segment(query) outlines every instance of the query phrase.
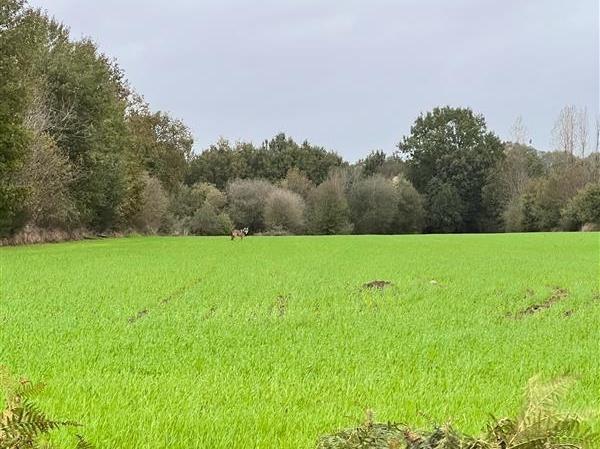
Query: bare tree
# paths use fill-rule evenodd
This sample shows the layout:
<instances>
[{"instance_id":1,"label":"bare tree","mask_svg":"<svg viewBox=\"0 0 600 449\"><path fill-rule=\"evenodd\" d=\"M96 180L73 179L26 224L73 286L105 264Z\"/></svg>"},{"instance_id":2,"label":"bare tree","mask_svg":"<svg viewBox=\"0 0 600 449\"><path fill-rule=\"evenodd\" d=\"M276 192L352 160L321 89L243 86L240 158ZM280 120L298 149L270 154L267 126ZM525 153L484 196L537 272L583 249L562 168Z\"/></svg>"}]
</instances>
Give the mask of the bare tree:
<instances>
[{"instance_id":1,"label":"bare tree","mask_svg":"<svg viewBox=\"0 0 600 449\"><path fill-rule=\"evenodd\" d=\"M577 124L576 128L577 138L577 142L579 146L581 157L585 157L585 154L588 143L588 139L589 135L588 126L589 124L588 119L587 108L584 108L577 112Z\"/></svg>"},{"instance_id":2,"label":"bare tree","mask_svg":"<svg viewBox=\"0 0 600 449\"><path fill-rule=\"evenodd\" d=\"M576 107L572 105L568 105L562 109L555 123L553 131L553 141L556 149L564 152L572 156L574 152L576 144L577 124L577 111Z\"/></svg>"},{"instance_id":3,"label":"bare tree","mask_svg":"<svg viewBox=\"0 0 600 449\"><path fill-rule=\"evenodd\" d=\"M516 119L511 129L511 138L513 142L519 144L524 145L528 143L528 131L524 124L523 118L520 114Z\"/></svg>"},{"instance_id":4,"label":"bare tree","mask_svg":"<svg viewBox=\"0 0 600 449\"><path fill-rule=\"evenodd\" d=\"M600 148L600 116L597 115L595 121L595 151L597 155L598 155Z\"/></svg>"}]
</instances>

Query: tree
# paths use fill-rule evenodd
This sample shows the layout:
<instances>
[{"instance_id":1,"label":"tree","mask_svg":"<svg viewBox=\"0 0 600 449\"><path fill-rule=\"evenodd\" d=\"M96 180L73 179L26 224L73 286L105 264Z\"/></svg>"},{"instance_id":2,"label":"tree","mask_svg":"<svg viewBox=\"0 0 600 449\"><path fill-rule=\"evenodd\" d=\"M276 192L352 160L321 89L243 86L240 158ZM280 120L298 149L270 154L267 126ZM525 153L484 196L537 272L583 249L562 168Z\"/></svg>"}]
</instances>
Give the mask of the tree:
<instances>
[{"instance_id":1,"label":"tree","mask_svg":"<svg viewBox=\"0 0 600 449\"><path fill-rule=\"evenodd\" d=\"M72 185L71 193L76 203L83 225L99 230L112 229L119 226L123 219L120 213L127 189L125 181L128 170L127 163L133 160L127 155L130 141L125 115L128 91L119 67L98 51L96 45L90 40L71 42L64 36L57 40L48 40L47 49L41 65L48 92L48 105L52 111L56 111L65 120L48 130L49 134L68 157L78 175ZM59 27L44 16L39 16L40 27L46 26L49 39L60 32Z\"/></svg>"},{"instance_id":2,"label":"tree","mask_svg":"<svg viewBox=\"0 0 600 449\"><path fill-rule=\"evenodd\" d=\"M354 227L354 232L358 234L382 234L391 233L393 229L393 224L398 214L398 192L391 181L386 179L380 175L376 175L361 180L353 185L349 197L350 216Z\"/></svg>"},{"instance_id":3,"label":"tree","mask_svg":"<svg viewBox=\"0 0 600 449\"><path fill-rule=\"evenodd\" d=\"M23 79L23 75L29 72L29 67L31 63L31 41L27 39L27 32L24 28L24 0L6 0L0 4L0 158L0 237L8 236L20 228L24 223L25 219L24 198L26 193L22 186L15 184L14 173L22 166L29 139L29 133L22 123L27 104L27 80Z\"/></svg>"},{"instance_id":4,"label":"tree","mask_svg":"<svg viewBox=\"0 0 600 449\"><path fill-rule=\"evenodd\" d=\"M528 131L524 123L523 118L520 114L516 119L511 129L511 134L512 142L519 145L527 145L529 140L529 136Z\"/></svg>"},{"instance_id":5,"label":"tree","mask_svg":"<svg viewBox=\"0 0 600 449\"><path fill-rule=\"evenodd\" d=\"M505 143L504 148L504 157L496 163L495 167L489 173L485 185L482 190L482 204L483 210L482 229L488 232L495 232L504 230L504 221L503 216L505 208L510 204L515 204L514 200L524 193L531 180L543 176L545 172L544 164L537 151L531 147L525 145L510 143Z\"/></svg>"},{"instance_id":6,"label":"tree","mask_svg":"<svg viewBox=\"0 0 600 449\"><path fill-rule=\"evenodd\" d=\"M568 105L561 110L553 128L552 135L556 151L562 151L571 156L574 155L577 139L577 115L578 115L576 107L572 105Z\"/></svg>"},{"instance_id":7,"label":"tree","mask_svg":"<svg viewBox=\"0 0 600 449\"><path fill-rule=\"evenodd\" d=\"M311 193L316 187L314 183L302 172L296 168L290 168L287 173L286 177L282 180L281 185L282 188L286 189L298 194L306 201L309 197Z\"/></svg>"},{"instance_id":8,"label":"tree","mask_svg":"<svg viewBox=\"0 0 600 449\"><path fill-rule=\"evenodd\" d=\"M229 214L235 226L240 227L249 227L252 232L259 232L265 229L265 207L267 199L272 192L274 188L268 181L262 180L237 180L229 183L227 187L228 207Z\"/></svg>"},{"instance_id":9,"label":"tree","mask_svg":"<svg viewBox=\"0 0 600 449\"><path fill-rule=\"evenodd\" d=\"M588 142L589 133L588 128L588 119L587 108L584 108L578 111L577 118L577 130L576 128L577 136L577 141L579 148L579 152L581 157L585 157L585 153L587 148Z\"/></svg>"},{"instance_id":10,"label":"tree","mask_svg":"<svg viewBox=\"0 0 600 449\"><path fill-rule=\"evenodd\" d=\"M423 229L425 221L425 215L424 202L423 198L406 178L399 176L393 179L393 183L397 191L398 197L398 201L396 215L392 227L392 232L397 234L416 233L420 233Z\"/></svg>"},{"instance_id":11,"label":"tree","mask_svg":"<svg viewBox=\"0 0 600 449\"><path fill-rule=\"evenodd\" d=\"M349 209L345 195L343 179L339 176L331 176L314 190L310 197L308 214L309 218L309 228L312 233L319 234L349 234L352 230L352 226L350 222Z\"/></svg>"},{"instance_id":12,"label":"tree","mask_svg":"<svg viewBox=\"0 0 600 449\"><path fill-rule=\"evenodd\" d=\"M375 151L371 151L367 157L363 160L359 161L359 163L363 168L363 176L367 177L372 176L377 173L379 173L380 169L384 166L386 159L386 154L380 150Z\"/></svg>"},{"instance_id":13,"label":"tree","mask_svg":"<svg viewBox=\"0 0 600 449\"><path fill-rule=\"evenodd\" d=\"M305 209L305 202L299 194L281 188L277 188L272 191L267 200L265 207L265 222L268 230L284 230L296 234L301 233L305 227L305 219L304 215Z\"/></svg>"},{"instance_id":14,"label":"tree","mask_svg":"<svg viewBox=\"0 0 600 449\"><path fill-rule=\"evenodd\" d=\"M238 178L246 178L246 161L242 154L243 151L250 152L254 151L252 146L245 146L232 148L228 140L221 138L216 143L198 155L192 157L186 183L189 185L199 182L206 182L214 185L221 190L226 186L228 182Z\"/></svg>"},{"instance_id":15,"label":"tree","mask_svg":"<svg viewBox=\"0 0 600 449\"><path fill-rule=\"evenodd\" d=\"M458 191L452 184L443 182L437 178L433 178L427 187L428 194L426 198L427 222L427 229L429 232L446 233L458 232L464 228L463 215L464 217L464 204Z\"/></svg>"},{"instance_id":16,"label":"tree","mask_svg":"<svg viewBox=\"0 0 600 449\"><path fill-rule=\"evenodd\" d=\"M190 222L190 230L192 234L199 235L226 235L233 229L233 225L229 216L225 212L220 212L212 205L207 200L195 213Z\"/></svg>"},{"instance_id":17,"label":"tree","mask_svg":"<svg viewBox=\"0 0 600 449\"><path fill-rule=\"evenodd\" d=\"M488 130L483 116L475 114L469 108L459 108L443 107L434 110L418 117L411 129L411 134L403 139L399 146L400 152L408 157L407 166L409 179L418 191L426 196L430 210L443 199L449 205L460 205L459 210L447 211L448 216L453 216L452 225L444 224L445 220L437 222L442 228L432 225L431 230L453 229L462 232L478 231L481 227L482 213L482 190L490 171L503 156L502 145L498 137ZM436 217L440 218L443 211L435 207ZM428 190L433 186L437 187L435 192ZM456 219L457 212L461 214L460 219Z\"/></svg>"},{"instance_id":18,"label":"tree","mask_svg":"<svg viewBox=\"0 0 600 449\"><path fill-rule=\"evenodd\" d=\"M132 148L145 170L153 177L159 179L167 192L173 192L184 180L192 150L193 140L190 130L179 120L174 119L164 112L159 111L154 113L150 112L149 106L139 97L135 96L128 108L127 123L131 134Z\"/></svg>"},{"instance_id":19,"label":"tree","mask_svg":"<svg viewBox=\"0 0 600 449\"><path fill-rule=\"evenodd\" d=\"M561 212L561 224L563 229L568 230L577 230L586 224L591 224L600 225L600 183L591 183L582 189L568 202L566 206Z\"/></svg>"},{"instance_id":20,"label":"tree","mask_svg":"<svg viewBox=\"0 0 600 449\"><path fill-rule=\"evenodd\" d=\"M159 180L146 174L143 179L144 185L142 196L142 205L140 210L135 218L134 222L138 230L149 233L156 233L163 225L165 221L168 205L168 198L162 184Z\"/></svg>"}]
</instances>

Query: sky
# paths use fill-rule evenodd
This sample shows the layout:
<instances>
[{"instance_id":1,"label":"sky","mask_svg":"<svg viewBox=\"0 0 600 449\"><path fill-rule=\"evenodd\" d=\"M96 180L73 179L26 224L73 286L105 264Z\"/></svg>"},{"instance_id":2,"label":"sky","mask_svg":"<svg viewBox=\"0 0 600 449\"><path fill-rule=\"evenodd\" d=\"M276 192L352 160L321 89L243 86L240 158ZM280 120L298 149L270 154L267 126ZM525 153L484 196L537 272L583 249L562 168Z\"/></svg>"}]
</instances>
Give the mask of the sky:
<instances>
[{"instance_id":1,"label":"sky","mask_svg":"<svg viewBox=\"0 0 600 449\"><path fill-rule=\"evenodd\" d=\"M115 58L136 91L144 96L153 109L166 111L185 122L194 134L196 152L204 149L221 137L260 143L280 132L333 150L352 162L379 148L390 154L419 114L443 105L469 107L485 116L489 127L502 139L510 139L513 122L520 114L535 148L552 149L551 130L562 107L568 104L587 109L591 118L599 113L599 0L218 0L206 1L184 0L29 0L30 5L40 7L70 27L72 38L91 37L103 52Z\"/></svg>"}]
</instances>

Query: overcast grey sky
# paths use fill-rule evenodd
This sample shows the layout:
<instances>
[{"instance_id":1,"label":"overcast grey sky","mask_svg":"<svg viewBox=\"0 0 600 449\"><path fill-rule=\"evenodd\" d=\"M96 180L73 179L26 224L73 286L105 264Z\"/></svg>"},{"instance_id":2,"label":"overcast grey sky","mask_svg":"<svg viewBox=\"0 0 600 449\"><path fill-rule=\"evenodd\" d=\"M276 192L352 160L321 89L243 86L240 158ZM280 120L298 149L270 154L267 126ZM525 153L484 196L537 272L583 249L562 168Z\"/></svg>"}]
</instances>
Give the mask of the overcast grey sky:
<instances>
[{"instance_id":1,"label":"overcast grey sky","mask_svg":"<svg viewBox=\"0 0 600 449\"><path fill-rule=\"evenodd\" d=\"M91 36L104 52L117 59L135 89L144 95L154 109L166 110L184 121L193 131L198 152L221 136L234 140L250 140L257 144L282 130L299 141L306 139L335 151L353 161L375 148L391 152L419 113L438 105L468 106L485 115L489 127L506 139L517 115L521 114L536 147L548 150L554 120L565 103L587 108L591 117L599 112L599 0L320 0L260 1L230 0L199 1L187 0L30 0L31 5L41 7L71 27L72 37Z\"/></svg>"}]
</instances>

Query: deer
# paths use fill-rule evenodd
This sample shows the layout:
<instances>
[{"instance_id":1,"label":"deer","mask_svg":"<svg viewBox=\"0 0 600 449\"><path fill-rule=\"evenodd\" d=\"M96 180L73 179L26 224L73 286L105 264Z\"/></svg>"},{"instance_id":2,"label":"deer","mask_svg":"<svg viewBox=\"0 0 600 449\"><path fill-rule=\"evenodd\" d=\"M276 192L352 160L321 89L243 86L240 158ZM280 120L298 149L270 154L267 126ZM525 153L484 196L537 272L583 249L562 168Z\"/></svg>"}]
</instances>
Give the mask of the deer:
<instances>
[{"instance_id":1,"label":"deer","mask_svg":"<svg viewBox=\"0 0 600 449\"><path fill-rule=\"evenodd\" d=\"M244 227L246 228L239 230L236 229L231 232L231 240L233 240L237 237L238 237L243 240L243 238L247 235L249 231L248 227Z\"/></svg>"}]
</instances>

